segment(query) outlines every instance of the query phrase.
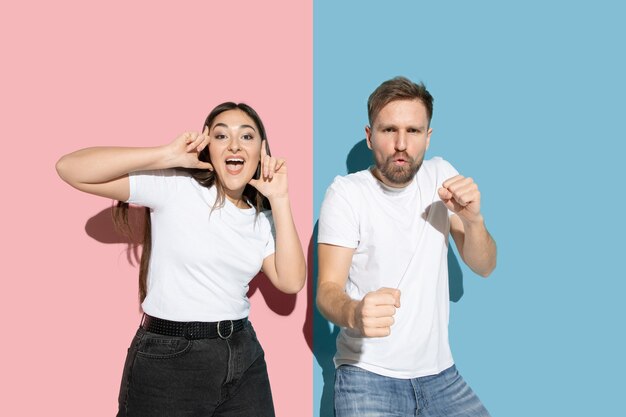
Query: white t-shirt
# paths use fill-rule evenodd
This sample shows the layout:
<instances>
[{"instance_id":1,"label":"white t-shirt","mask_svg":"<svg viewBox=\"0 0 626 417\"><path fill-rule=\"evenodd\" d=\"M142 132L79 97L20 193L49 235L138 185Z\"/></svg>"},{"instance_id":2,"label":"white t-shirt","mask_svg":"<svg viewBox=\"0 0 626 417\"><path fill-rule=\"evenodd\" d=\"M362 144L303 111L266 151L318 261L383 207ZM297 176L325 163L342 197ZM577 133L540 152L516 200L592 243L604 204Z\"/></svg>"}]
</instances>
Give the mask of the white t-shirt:
<instances>
[{"instance_id":1,"label":"white t-shirt","mask_svg":"<svg viewBox=\"0 0 626 417\"><path fill-rule=\"evenodd\" d=\"M367 293L383 287L399 288L401 292L401 306L396 313L390 336L379 338L364 338L357 332L342 328L337 339L336 367L348 363L381 375L398 378L413 378L436 374L451 366L453 362L448 340L449 299L447 258L450 212L441 201L437 191L443 181L459 173L447 162L438 157L425 161L411 183L402 189L389 188L375 178L369 169L342 177L336 177L326 193L320 214L318 242L355 249L345 291L352 299L361 300Z\"/></svg>"},{"instance_id":2,"label":"white t-shirt","mask_svg":"<svg viewBox=\"0 0 626 417\"><path fill-rule=\"evenodd\" d=\"M152 228L152 248L147 283L147 295L141 307L147 314L164 319L179 321L214 321L245 318L248 314L250 306L247 294L249 282L261 269L263 259L274 252L273 220L269 211L263 211L256 217L255 208L239 209L226 198L222 208L213 209L217 194L215 187L207 188L202 186L185 171L169 170L136 172L129 175L130 185L129 203L150 207Z\"/></svg>"}]
</instances>

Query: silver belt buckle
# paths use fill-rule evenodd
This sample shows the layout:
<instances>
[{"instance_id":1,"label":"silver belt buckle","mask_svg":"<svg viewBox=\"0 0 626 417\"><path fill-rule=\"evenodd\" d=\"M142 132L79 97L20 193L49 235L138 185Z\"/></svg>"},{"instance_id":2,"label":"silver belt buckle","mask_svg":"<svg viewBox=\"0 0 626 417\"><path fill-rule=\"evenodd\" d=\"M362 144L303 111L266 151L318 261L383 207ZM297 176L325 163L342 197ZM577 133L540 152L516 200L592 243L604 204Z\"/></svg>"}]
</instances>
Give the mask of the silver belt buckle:
<instances>
[{"instance_id":1,"label":"silver belt buckle","mask_svg":"<svg viewBox=\"0 0 626 417\"><path fill-rule=\"evenodd\" d=\"M217 330L218 336L222 339L229 339L232 335L234 331L234 325L232 320L225 320L223 321L218 321L217 326ZM230 333L227 335L222 335L220 327L222 322L230 322Z\"/></svg>"}]
</instances>

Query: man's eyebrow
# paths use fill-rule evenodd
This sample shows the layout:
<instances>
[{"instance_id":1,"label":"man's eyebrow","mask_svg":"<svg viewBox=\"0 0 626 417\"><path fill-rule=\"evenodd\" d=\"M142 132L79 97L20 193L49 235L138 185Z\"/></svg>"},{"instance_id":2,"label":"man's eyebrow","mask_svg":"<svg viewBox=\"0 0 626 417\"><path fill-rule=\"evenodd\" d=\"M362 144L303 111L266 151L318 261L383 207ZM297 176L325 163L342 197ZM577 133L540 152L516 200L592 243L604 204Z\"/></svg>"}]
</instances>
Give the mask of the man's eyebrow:
<instances>
[{"instance_id":1,"label":"man's eyebrow","mask_svg":"<svg viewBox=\"0 0 626 417\"><path fill-rule=\"evenodd\" d=\"M253 126L245 124L237 127L235 127L240 129L245 128L249 128L255 131L256 133L256 131ZM220 127L229 128L229 126L227 124L223 123L218 123L213 126L215 127Z\"/></svg>"},{"instance_id":2,"label":"man's eyebrow","mask_svg":"<svg viewBox=\"0 0 626 417\"><path fill-rule=\"evenodd\" d=\"M398 129L397 125L393 123L382 123L378 125L379 130L380 129L387 129L389 128ZM426 126L422 125L416 125L410 125L406 126L406 129L412 129L422 131L426 130Z\"/></svg>"}]
</instances>

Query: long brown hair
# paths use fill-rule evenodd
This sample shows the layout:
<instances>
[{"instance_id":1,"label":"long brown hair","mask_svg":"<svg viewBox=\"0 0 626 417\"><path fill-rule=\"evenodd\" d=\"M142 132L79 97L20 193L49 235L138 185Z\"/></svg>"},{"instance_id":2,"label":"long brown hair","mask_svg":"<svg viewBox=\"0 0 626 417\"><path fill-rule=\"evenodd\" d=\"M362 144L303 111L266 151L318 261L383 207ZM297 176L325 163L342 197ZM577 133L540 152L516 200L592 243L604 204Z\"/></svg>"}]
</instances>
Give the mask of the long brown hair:
<instances>
[{"instance_id":1,"label":"long brown hair","mask_svg":"<svg viewBox=\"0 0 626 417\"><path fill-rule=\"evenodd\" d=\"M147 293L147 277L151 252L151 226L150 209L145 207L144 214L143 242L139 273L139 297L140 303L144 301ZM244 103L225 102L215 107L206 118L203 127L209 129L217 116L225 111L238 109L242 111L252 119L257 127L261 138L265 143L267 154L271 155L264 126L259 116L253 108ZM215 171L181 168L176 168L187 172L202 186L209 188L215 185L218 197L213 209L221 207L224 203L225 195L221 184ZM113 211L113 217L115 226L124 233L130 234L130 226L128 217L129 209L129 203L118 201ZM249 204L256 208L257 215L262 210L271 209L269 201L251 185L246 185L243 192L243 196ZM199 153L199 160L211 163L208 146ZM258 179L260 175L260 163L254 178Z\"/></svg>"}]
</instances>

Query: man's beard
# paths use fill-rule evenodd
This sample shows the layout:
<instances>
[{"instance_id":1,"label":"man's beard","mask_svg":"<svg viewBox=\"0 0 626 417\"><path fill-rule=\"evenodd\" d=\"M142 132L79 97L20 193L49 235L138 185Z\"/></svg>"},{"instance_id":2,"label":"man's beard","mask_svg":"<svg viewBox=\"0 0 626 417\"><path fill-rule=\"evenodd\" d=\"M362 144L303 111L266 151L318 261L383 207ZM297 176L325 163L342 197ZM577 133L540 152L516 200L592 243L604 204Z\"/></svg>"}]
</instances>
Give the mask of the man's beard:
<instances>
[{"instance_id":1,"label":"man's beard","mask_svg":"<svg viewBox=\"0 0 626 417\"><path fill-rule=\"evenodd\" d=\"M423 162L423 158L417 161L410 157L405 153L401 153L399 154L395 154L389 157L383 162L376 161L376 166L381 175L391 183L397 185L405 185L410 182L419 170ZM399 157L401 157L408 163L402 166L396 166L393 161Z\"/></svg>"}]
</instances>

